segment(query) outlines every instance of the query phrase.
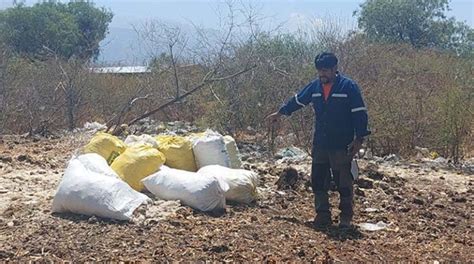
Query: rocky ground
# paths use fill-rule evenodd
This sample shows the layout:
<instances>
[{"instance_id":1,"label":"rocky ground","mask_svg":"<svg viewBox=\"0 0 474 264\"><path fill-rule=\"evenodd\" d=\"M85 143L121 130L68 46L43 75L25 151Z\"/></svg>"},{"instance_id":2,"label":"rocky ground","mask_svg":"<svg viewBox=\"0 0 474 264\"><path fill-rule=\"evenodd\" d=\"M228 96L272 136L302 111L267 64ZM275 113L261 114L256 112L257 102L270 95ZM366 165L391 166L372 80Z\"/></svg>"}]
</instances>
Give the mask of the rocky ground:
<instances>
[{"instance_id":1,"label":"rocky ground","mask_svg":"<svg viewBox=\"0 0 474 264\"><path fill-rule=\"evenodd\" d=\"M239 142L243 155L245 167L260 174L259 200L253 205L229 205L224 215L203 214L173 202L157 201L138 210L136 219L131 222L122 222L71 214L52 214L50 210L52 200L67 163L74 151L88 140L90 133L79 131L74 133L51 138L19 136L1 136L0 141L0 261L104 261L167 261L181 260L298 262L411 261L433 262L438 261L472 262L474 258L473 219L473 181L472 162L462 167L426 161L400 161L395 158L360 160L361 177L356 184L356 225L352 230L340 231L336 226L323 230L312 229L313 199L309 183L310 159L275 159L249 138ZM288 166L296 169L298 175L288 184L276 184L284 170L288 176ZM377 224L383 229L376 231L367 231L365 223ZM333 206L337 200L337 193L331 193ZM337 210L334 208L334 219L337 224Z\"/></svg>"}]
</instances>

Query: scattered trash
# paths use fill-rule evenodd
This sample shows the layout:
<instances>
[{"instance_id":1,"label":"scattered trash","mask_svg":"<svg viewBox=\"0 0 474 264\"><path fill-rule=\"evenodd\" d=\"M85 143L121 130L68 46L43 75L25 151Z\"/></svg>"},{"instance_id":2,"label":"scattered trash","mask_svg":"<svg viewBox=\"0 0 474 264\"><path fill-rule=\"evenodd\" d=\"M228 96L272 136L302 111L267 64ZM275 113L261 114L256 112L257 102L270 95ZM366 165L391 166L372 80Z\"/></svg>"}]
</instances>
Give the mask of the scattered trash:
<instances>
[{"instance_id":1,"label":"scattered trash","mask_svg":"<svg viewBox=\"0 0 474 264\"><path fill-rule=\"evenodd\" d=\"M94 132L102 131L107 129L107 126L104 124L103 124L96 122L86 122L83 127L83 129L89 132L96 133Z\"/></svg>"},{"instance_id":2,"label":"scattered trash","mask_svg":"<svg viewBox=\"0 0 474 264\"><path fill-rule=\"evenodd\" d=\"M377 212L380 210L376 208L366 208L362 211L370 213L371 212Z\"/></svg>"},{"instance_id":3,"label":"scattered trash","mask_svg":"<svg viewBox=\"0 0 474 264\"><path fill-rule=\"evenodd\" d=\"M383 159L384 161L393 162L397 162L401 160L399 156L395 154L391 154L389 155L384 157Z\"/></svg>"},{"instance_id":4,"label":"scattered trash","mask_svg":"<svg viewBox=\"0 0 474 264\"><path fill-rule=\"evenodd\" d=\"M143 134L139 136L135 135L128 135L124 142L127 146L143 145L146 144L150 145L151 147L158 148L158 143L152 136L145 134Z\"/></svg>"},{"instance_id":5,"label":"scattered trash","mask_svg":"<svg viewBox=\"0 0 474 264\"><path fill-rule=\"evenodd\" d=\"M380 221L375 224L371 223L362 223L357 225L363 230L366 231L379 231L387 228L389 225L382 221Z\"/></svg>"},{"instance_id":6,"label":"scattered trash","mask_svg":"<svg viewBox=\"0 0 474 264\"><path fill-rule=\"evenodd\" d=\"M359 177L359 167L356 159L353 159L351 163L351 172L353 179L353 180L357 180Z\"/></svg>"},{"instance_id":7,"label":"scattered trash","mask_svg":"<svg viewBox=\"0 0 474 264\"><path fill-rule=\"evenodd\" d=\"M292 146L293 147L289 147L278 150L275 156L276 159L279 159L279 163L281 163L289 161L302 161L308 158L309 156L306 152L296 147Z\"/></svg>"}]
</instances>

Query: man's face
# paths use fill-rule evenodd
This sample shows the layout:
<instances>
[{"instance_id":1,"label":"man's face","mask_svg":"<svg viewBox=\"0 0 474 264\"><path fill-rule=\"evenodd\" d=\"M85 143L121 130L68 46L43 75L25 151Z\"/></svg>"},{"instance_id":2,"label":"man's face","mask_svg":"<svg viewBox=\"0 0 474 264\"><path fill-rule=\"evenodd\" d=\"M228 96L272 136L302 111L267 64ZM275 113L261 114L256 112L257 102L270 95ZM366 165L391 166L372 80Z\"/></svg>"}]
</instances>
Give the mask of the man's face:
<instances>
[{"instance_id":1,"label":"man's face","mask_svg":"<svg viewBox=\"0 0 474 264\"><path fill-rule=\"evenodd\" d=\"M336 76L337 68L336 66L332 68L322 68L317 70L320 81L324 84L333 82Z\"/></svg>"}]
</instances>

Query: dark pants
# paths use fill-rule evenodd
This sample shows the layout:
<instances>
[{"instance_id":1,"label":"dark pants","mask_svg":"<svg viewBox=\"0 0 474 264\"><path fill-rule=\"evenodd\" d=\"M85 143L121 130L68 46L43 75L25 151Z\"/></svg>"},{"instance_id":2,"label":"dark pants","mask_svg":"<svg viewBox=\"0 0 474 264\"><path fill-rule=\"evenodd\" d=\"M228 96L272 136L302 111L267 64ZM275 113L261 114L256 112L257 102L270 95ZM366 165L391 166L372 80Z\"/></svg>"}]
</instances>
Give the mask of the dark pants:
<instances>
[{"instance_id":1,"label":"dark pants","mask_svg":"<svg viewBox=\"0 0 474 264\"><path fill-rule=\"evenodd\" d=\"M338 191L340 195L339 209L341 210L341 214L352 219L353 213L353 180L351 172L351 165L352 157L348 155L346 150L317 150L313 152L312 169L311 175L312 181L312 187L315 197L315 208L317 214L330 214L330 208L328 192L330 187L331 175L331 170Z\"/></svg>"}]
</instances>

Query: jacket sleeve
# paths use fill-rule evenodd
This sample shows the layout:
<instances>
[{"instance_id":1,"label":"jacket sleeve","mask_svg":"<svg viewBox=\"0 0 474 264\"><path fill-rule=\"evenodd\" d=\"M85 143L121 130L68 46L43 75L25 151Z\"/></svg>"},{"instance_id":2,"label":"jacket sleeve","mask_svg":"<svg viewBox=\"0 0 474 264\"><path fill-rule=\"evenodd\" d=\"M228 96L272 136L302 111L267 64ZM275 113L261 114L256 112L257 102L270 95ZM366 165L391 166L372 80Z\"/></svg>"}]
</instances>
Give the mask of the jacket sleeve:
<instances>
[{"instance_id":1,"label":"jacket sleeve","mask_svg":"<svg viewBox=\"0 0 474 264\"><path fill-rule=\"evenodd\" d=\"M351 115L356 137L359 138L372 134L368 129L368 118L367 109L364 102L359 88L356 83L352 82L349 92L349 98L351 111Z\"/></svg>"},{"instance_id":2,"label":"jacket sleeve","mask_svg":"<svg viewBox=\"0 0 474 264\"><path fill-rule=\"evenodd\" d=\"M312 82L307 85L298 93L294 96L285 104L280 108L278 112L283 115L289 116L294 112L300 109L309 104L312 100L313 82Z\"/></svg>"}]
</instances>

